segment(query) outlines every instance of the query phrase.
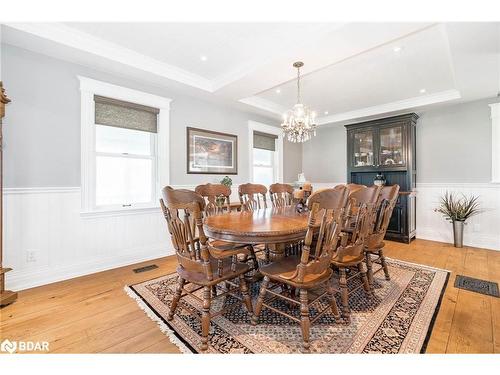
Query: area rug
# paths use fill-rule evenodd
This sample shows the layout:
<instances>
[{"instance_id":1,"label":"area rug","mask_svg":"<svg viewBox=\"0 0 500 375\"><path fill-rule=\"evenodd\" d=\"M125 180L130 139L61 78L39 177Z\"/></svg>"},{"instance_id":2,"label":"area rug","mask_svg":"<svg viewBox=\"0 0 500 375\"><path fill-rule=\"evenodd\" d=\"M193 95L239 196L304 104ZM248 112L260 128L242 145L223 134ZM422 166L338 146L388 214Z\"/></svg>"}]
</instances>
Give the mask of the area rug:
<instances>
[{"instance_id":1,"label":"area rug","mask_svg":"<svg viewBox=\"0 0 500 375\"><path fill-rule=\"evenodd\" d=\"M375 275L375 296L370 298L365 293L363 288L359 288L350 297L351 320L350 325L341 318L337 320L328 312L311 326L311 353L424 353L449 275L448 271L391 259L387 259L391 280L386 281L382 271ZM252 325L244 307L239 306L212 320L210 328L208 353L266 353L281 354L302 352L302 338L299 324L266 308L261 313L258 325ZM183 353L199 353L201 326L200 317L201 307L198 301L190 296L182 298L172 321L166 320L169 308L177 283L176 273L124 288L126 292L137 301L138 305L148 314L180 349ZM254 302L258 294L259 283L254 283L250 288ZM275 301L276 307L286 309L291 304L285 302ZM297 309L290 309L289 313L298 315ZM232 297L228 297L224 303L233 303ZM336 296L338 301L340 307L340 296ZM323 301L317 307L321 310Z\"/></svg>"}]
</instances>

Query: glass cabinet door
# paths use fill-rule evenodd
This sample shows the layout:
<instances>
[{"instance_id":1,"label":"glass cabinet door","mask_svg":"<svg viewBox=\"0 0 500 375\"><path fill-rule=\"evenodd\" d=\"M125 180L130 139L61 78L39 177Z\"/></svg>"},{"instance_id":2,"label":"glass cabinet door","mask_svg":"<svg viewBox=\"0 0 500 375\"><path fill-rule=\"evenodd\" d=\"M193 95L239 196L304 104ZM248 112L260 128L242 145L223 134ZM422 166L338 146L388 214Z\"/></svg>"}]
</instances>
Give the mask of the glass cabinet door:
<instances>
[{"instance_id":1,"label":"glass cabinet door","mask_svg":"<svg viewBox=\"0 0 500 375\"><path fill-rule=\"evenodd\" d=\"M404 166L403 134L403 130L401 126L394 126L392 127L388 127L380 128L379 133L379 166Z\"/></svg>"},{"instance_id":2,"label":"glass cabinet door","mask_svg":"<svg viewBox=\"0 0 500 375\"><path fill-rule=\"evenodd\" d=\"M374 144L373 139L374 139L372 130L363 130L354 132L353 147L353 167L359 167L374 166Z\"/></svg>"}]
</instances>

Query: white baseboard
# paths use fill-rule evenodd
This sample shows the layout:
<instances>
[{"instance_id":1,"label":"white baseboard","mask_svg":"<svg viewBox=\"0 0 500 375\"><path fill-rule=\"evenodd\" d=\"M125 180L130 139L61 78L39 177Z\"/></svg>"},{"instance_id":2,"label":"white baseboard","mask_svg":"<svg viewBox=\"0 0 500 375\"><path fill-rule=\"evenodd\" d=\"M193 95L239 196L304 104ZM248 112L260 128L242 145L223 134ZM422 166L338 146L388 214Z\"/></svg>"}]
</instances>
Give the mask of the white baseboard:
<instances>
[{"instance_id":1,"label":"white baseboard","mask_svg":"<svg viewBox=\"0 0 500 375\"><path fill-rule=\"evenodd\" d=\"M485 234L483 233L464 233L463 242L464 246L494 250L500 251L500 240L499 236ZM453 233L451 223L448 229L446 232L434 228L417 226L416 238L446 243L453 243Z\"/></svg>"},{"instance_id":2,"label":"white baseboard","mask_svg":"<svg viewBox=\"0 0 500 375\"><path fill-rule=\"evenodd\" d=\"M149 249L134 249L125 254L105 258L96 260L91 259L81 262L52 267L44 267L33 269L14 270L10 272L6 281L7 289L18 291L78 277L129 265L168 256L174 254L173 250L166 244L162 244Z\"/></svg>"}]
</instances>

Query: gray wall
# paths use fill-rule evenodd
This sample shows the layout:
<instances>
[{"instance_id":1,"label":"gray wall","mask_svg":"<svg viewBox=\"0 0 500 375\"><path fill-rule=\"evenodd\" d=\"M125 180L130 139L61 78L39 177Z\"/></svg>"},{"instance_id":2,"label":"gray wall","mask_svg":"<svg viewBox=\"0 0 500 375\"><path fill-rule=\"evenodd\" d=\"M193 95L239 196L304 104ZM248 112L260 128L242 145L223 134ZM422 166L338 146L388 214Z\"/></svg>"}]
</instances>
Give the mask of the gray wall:
<instances>
[{"instance_id":1,"label":"gray wall","mask_svg":"<svg viewBox=\"0 0 500 375\"><path fill-rule=\"evenodd\" d=\"M317 136L303 144L303 159L302 164L306 179L313 182L342 182L346 181L346 132L344 126L340 125L330 125L321 127L317 131Z\"/></svg>"},{"instance_id":2,"label":"gray wall","mask_svg":"<svg viewBox=\"0 0 500 375\"><path fill-rule=\"evenodd\" d=\"M298 178L298 174L302 172L303 163L302 156L303 151L302 144L298 143L291 143L284 139L284 170L283 181L289 183L295 182Z\"/></svg>"},{"instance_id":3,"label":"gray wall","mask_svg":"<svg viewBox=\"0 0 500 375\"><path fill-rule=\"evenodd\" d=\"M248 182L248 119L272 125L279 125L275 120L207 102L166 89L112 75L8 45L2 44L2 78L12 103L8 106L4 124L5 187L37 187L80 186L80 94L77 74L103 81L171 98L170 127L171 184L178 185L193 184L220 180L220 175L187 175L186 170L186 127L190 126L210 129L238 135L238 176L232 176L234 183ZM301 172L301 146L286 144L284 152L284 181L295 181L297 173Z\"/></svg>"},{"instance_id":4,"label":"gray wall","mask_svg":"<svg viewBox=\"0 0 500 375\"><path fill-rule=\"evenodd\" d=\"M499 100L496 98L452 105L419 113L420 117L417 124L417 182L491 182L491 160L492 156L490 108L488 104Z\"/></svg>"},{"instance_id":5,"label":"gray wall","mask_svg":"<svg viewBox=\"0 0 500 375\"><path fill-rule=\"evenodd\" d=\"M417 182L425 183L454 182L490 182L491 176L491 124L489 103L498 102L498 98L492 98L467 103L451 104L447 106L419 112L420 117L417 124ZM343 125L330 125L318 130L318 136L303 145L303 169L308 180L315 182L341 182L346 180L346 132Z\"/></svg>"}]
</instances>

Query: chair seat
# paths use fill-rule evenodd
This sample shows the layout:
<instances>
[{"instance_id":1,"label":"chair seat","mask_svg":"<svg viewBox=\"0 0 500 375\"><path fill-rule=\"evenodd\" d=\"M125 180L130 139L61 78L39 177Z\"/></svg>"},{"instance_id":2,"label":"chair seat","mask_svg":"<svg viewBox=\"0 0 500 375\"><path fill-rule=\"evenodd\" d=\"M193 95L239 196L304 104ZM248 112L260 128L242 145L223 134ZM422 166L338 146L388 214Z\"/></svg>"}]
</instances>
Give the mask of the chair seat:
<instances>
[{"instance_id":1,"label":"chair seat","mask_svg":"<svg viewBox=\"0 0 500 375\"><path fill-rule=\"evenodd\" d=\"M365 247L365 252L369 252L371 253L378 254L381 249L385 246L385 242L381 242L377 244L376 245L368 243L368 246Z\"/></svg>"},{"instance_id":2,"label":"chair seat","mask_svg":"<svg viewBox=\"0 0 500 375\"><path fill-rule=\"evenodd\" d=\"M179 276L187 281L198 285L211 286L219 283L223 281L235 278L242 274L250 271L250 266L245 263L236 263L235 267L235 271L231 271L232 262L230 258L220 259L222 263L222 276L218 277L218 270L219 260L215 259L211 261L211 265L213 276L213 280L208 280L205 273L187 270L183 267L179 265L177 268L177 272Z\"/></svg>"},{"instance_id":3,"label":"chair seat","mask_svg":"<svg viewBox=\"0 0 500 375\"><path fill-rule=\"evenodd\" d=\"M246 256L250 255L250 251L245 244L236 244L218 240L208 242L210 246L210 254L214 257L218 259L230 257L234 255L246 255Z\"/></svg>"},{"instance_id":4,"label":"chair seat","mask_svg":"<svg viewBox=\"0 0 500 375\"><path fill-rule=\"evenodd\" d=\"M382 249L385 245L384 241L385 231L379 231L374 233L369 234L365 240L365 249L369 249L372 251L378 252L378 250Z\"/></svg>"},{"instance_id":5,"label":"chair seat","mask_svg":"<svg viewBox=\"0 0 500 375\"><path fill-rule=\"evenodd\" d=\"M300 256L289 256L280 260L261 267L260 271L262 275L267 276L272 280L284 283L292 286L298 288L306 289L314 287L330 278L332 274L331 268L327 268L323 274L311 274L307 275L302 282L298 282L293 279L292 278L296 272L297 266L301 260Z\"/></svg>"},{"instance_id":6,"label":"chair seat","mask_svg":"<svg viewBox=\"0 0 500 375\"><path fill-rule=\"evenodd\" d=\"M248 245L242 244L226 242L221 240L210 240L209 244L214 247L221 250L228 250L235 249L244 248Z\"/></svg>"},{"instance_id":7,"label":"chair seat","mask_svg":"<svg viewBox=\"0 0 500 375\"><path fill-rule=\"evenodd\" d=\"M364 261L364 254L362 254L359 256L348 255L343 257L342 260L337 259L334 257L331 262L334 265L338 267L346 267L355 266Z\"/></svg>"}]
</instances>

